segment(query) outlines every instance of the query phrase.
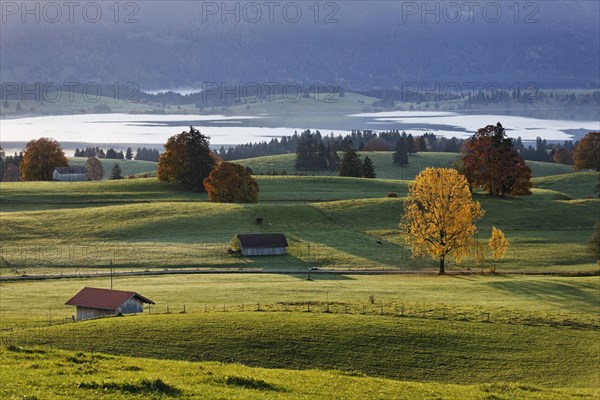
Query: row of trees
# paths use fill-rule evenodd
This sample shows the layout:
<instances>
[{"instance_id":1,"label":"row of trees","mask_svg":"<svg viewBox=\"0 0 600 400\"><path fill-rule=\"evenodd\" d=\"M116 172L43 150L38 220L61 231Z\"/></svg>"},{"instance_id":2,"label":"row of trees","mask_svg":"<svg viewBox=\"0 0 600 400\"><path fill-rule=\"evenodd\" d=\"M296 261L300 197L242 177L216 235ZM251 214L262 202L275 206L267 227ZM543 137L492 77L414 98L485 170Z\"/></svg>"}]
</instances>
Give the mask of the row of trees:
<instances>
[{"instance_id":1,"label":"row of trees","mask_svg":"<svg viewBox=\"0 0 600 400\"><path fill-rule=\"evenodd\" d=\"M102 149L98 147L88 147L84 149L75 148L74 157L95 157L103 159L119 159L123 160L126 159L125 155L122 150L117 151L113 148L106 149L106 152ZM127 160L131 160L132 158L131 148L127 148Z\"/></svg>"},{"instance_id":2,"label":"row of trees","mask_svg":"<svg viewBox=\"0 0 600 400\"><path fill-rule=\"evenodd\" d=\"M139 148L138 146L135 156L135 160L141 160L146 161L157 162L159 161L160 153L157 149L150 149L145 147Z\"/></svg>"},{"instance_id":3,"label":"row of trees","mask_svg":"<svg viewBox=\"0 0 600 400\"><path fill-rule=\"evenodd\" d=\"M439 137L432 133L427 133L416 137L397 130L393 130L377 132L370 130L354 130L345 136L339 135L323 135L317 130L313 132L306 130L300 133L296 132L291 136L284 136L279 139L275 137L269 141L232 146L227 149L223 146L218 151L219 156L225 160L233 160L263 156L293 153L298 152L302 154L308 153L321 154L320 161L315 160L321 169L330 168L323 162L326 153L343 151L345 142L352 141L357 151L393 151L402 136L408 136L415 149L413 153L418 151L451 152L460 152L463 140L455 138L448 139L443 137Z\"/></svg>"},{"instance_id":4,"label":"row of trees","mask_svg":"<svg viewBox=\"0 0 600 400\"><path fill-rule=\"evenodd\" d=\"M84 149L75 148L74 157L97 157L103 159L116 159L139 160L158 162L160 154L157 149L149 149L145 147L141 148L138 147L135 156L135 158L131 147L127 148L125 153L121 150L117 151L112 147L105 151L97 146L95 147L87 147Z\"/></svg>"}]
</instances>

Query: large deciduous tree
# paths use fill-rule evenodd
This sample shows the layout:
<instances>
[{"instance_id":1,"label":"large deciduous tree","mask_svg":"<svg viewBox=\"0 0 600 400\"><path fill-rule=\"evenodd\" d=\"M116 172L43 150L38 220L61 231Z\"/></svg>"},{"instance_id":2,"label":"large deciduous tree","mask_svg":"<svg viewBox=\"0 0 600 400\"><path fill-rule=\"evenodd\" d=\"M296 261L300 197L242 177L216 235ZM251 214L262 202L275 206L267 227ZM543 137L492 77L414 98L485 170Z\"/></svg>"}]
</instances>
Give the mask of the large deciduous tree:
<instances>
[{"instance_id":1,"label":"large deciduous tree","mask_svg":"<svg viewBox=\"0 0 600 400\"><path fill-rule=\"evenodd\" d=\"M89 180L102 180L104 176L104 170L103 166L101 162L98 158L94 157L89 157L86 164L87 176Z\"/></svg>"},{"instance_id":2,"label":"large deciduous tree","mask_svg":"<svg viewBox=\"0 0 600 400\"><path fill-rule=\"evenodd\" d=\"M463 158L464 172L472 188L482 188L490 194L496 196L515 195L531 195L531 170L525 163L513 145L512 139L508 138L503 126L499 123L495 125L489 125L481 129L466 142L466 152Z\"/></svg>"},{"instance_id":3,"label":"large deciduous tree","mask_svg":"<svg viewBox=\"0 0 600 400\"><path fill-rule=\"evenodd\" d=\"M453 169L439 168L427 168L419 174L409 188L409 193L404 205L404 213L401 224L402 235L411 248L414 255L418 256L426 254L439 261L439 274L445 274L445 261L450 257L458 261L469 252L468 246L469 240L477 231L475 223L484 213L479 203L472 200L472 195L466 178Z\"/></svg>"},{"instance_id":4,"label":"large deciduous tree","mask_svg":"<svg viewBox=\"0 0 600 400\"><path fill-rule=\"evenodd\" d=\"M205 189L208 193L209 200L213 202L232 203L254 203L258 202L258 196L259 188L257 183L250 173L245 167L238 164L227 162L223 162L218 165L204 181L204 185Z\"/></svg>"},{"instance_id":5,"label":"large deciduous tree","mask_svg":"<svg viewBox=\"0 0 600 400\"><path fill-rule=\"evenodd\" d=\"M68 166L68 162L60 145L56 140L48 138L41 138L36 140L32 140L27 143L21 163L19 167L22 181L49 181L53 179L53 172L55 168Z\"/></svg>"},{"instance_id":6,"label":"large deciduous tree","mask_svg":"<svg viewBox=\"0 0 600 400\"><path fill-rule=\"evenodd\" d=\"M576 146L573 152L574 167L576 170L589 169L593 169L600 172L600 132L589 132Z\"/></svg>"},{"instance_id":7,"label":"large deciduous tree","mask_svg":"<svg viewBox=\"0 0 600 400\"><path fill-rule=\"evenodd\" d=\"M209 142L209 137L201 134L197 129L190 127L190 131L186 132L170 137L164 146L165 152L160 155L157 172L158 180L181 185L187 190L200 191L204 190L203 182L209 175L215 166L216 162L210 151Z\"/></svg>"},{"instance_id":8,"label":"large deciduous tree","mask_svg":"<svg viewBox=\"0 0 600 400\"><path fill-rule=\"evenodd\" d=\"M567 165L571 165L573 164L572 155L570 151L564 148L559 148L554 151L552 155L552 159L555 163Z\"/></svg>"}]
</instances>

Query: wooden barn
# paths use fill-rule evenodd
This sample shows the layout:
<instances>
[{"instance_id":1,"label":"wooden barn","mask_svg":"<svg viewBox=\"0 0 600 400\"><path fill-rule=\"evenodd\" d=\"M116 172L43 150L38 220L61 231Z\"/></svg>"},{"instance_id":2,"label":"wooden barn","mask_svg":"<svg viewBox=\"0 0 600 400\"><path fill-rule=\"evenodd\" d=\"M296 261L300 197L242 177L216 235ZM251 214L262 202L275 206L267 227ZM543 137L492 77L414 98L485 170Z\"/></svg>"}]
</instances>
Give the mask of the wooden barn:
<instances>
[{"instance_id":1,"label":"wooden barn","mask_svg":"<svg viewBox=\"0 0 600 400\"><path fill-rule=\"evenodd\" d=\"M259 256L282 255L286 254L286 249L288 245L285 235L282 233L257 233L255 234L238 234L237 237L239 241L241 251L244 256Z\"/></svg>"},{"instance_id":2,"label":"wooden barn","mask_svg":"<svg viewBox=\"0 0 600 400\"><path fill-rule=\"evenodd\" d=\"M68 167L59 167L54 169L53 174L53 180L58 181L88 181L87 173L87 169L83 166L74 166Z\"/></svg>"},{"instance_id":3,"label":"wooden barn","mask_svg":"<svg viewBox=\"0 0 600 400\"><path fill-rule=\"evenodd\" d=\"M76 306L76 317L78 321L114 315L137 313L143 312L143 307L144 303L151 304L156 304L149 299L134 292L106 289L85 287L64 304Z\"/></svg>"}]
</instances>

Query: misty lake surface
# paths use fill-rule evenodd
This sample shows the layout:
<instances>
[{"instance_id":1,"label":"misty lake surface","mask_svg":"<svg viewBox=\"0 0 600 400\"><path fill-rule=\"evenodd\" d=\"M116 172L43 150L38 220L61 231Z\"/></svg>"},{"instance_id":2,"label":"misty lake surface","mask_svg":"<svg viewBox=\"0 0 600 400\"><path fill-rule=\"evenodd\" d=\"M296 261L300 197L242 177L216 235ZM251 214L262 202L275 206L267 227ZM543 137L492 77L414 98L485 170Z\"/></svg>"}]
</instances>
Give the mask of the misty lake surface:
<instances>
[{"instance_id":1,"label":"misty lake surface","mask_svg":"<svg viewBox=\"0 0 600 400\"><path fill-rule=\"evenodd\" d=\"M193 126L210 137L213 145L228 145L269 140L274 137L290 136L305 129L320 130L323 135L348 133L353 129L369 129L378 131L395 129L418 135L427 132L432 132L439 136L464 138L470 136L483 126L501 122L511 137L520 137L524 140L534 140L538 136L548 140L566 140L575 139L592 130L600 131L600 121L582 121L539 119L519 116L462 114L451 112L396 111L390 112L349 114L283 116L279 115L230 116L220 115L147 115L125 114L91 114L31 117L0 120L1 142L24 142L41 137L51 137L60 142L95 143L164 144L167 138Z\"/></svg>"}]
</instances>

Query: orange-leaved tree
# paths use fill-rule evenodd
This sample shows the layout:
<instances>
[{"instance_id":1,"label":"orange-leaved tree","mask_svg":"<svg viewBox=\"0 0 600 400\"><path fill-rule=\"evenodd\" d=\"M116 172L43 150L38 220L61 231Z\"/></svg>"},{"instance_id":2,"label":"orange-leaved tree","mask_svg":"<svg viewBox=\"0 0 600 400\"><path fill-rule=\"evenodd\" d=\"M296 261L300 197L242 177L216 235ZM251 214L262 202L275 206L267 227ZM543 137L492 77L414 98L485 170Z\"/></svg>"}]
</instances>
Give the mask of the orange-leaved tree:
<instances>
[{"instance_id":1,"label":"orange-leaved tree","mask_svg":"<svg viewBox=\"0 0 600 400\"><path fill-rule=\"evenodd\" d=\"M203 181L215 167L216 163L209 146L209 137L201 134L197 129L190 127L190 131L186 132L170 137L164 146L165 150L160 156L157 171L157 176L159 180L180 185L189 190L200 191L204 190Z\"/></svg>"},{"instance_id":2,"label":"orange-leaved tree","mask_svg":"<svg viewBox=\"0 0 600 400\"><path fill-rule=\"evenodd\" d=\"M484 213L479 203L474 201L466 178L453 169L439 168L427 168L419 174L409 188L409 193L404 205L404 213L401 224L402 235L410 246L414 255L418 256L426 254L439 261L439 274L445 274L445 260L450 257L458 261L469 252L468 246L469 240L477 231L475 221L482 217Z\"/></svg>"},{"instance_id":3,"label":"orange-leaved tree","mask_svg":"<svg viewBox=\"0 0 600 400\"><path fill-rule=\"evenodd\" d=\"M593 169L600 172L600 132L589 132L579 142L573 151L574 167L576 170L589 169Z\"/></svg>"},{"instance_id":4,"label":"orange-leaved tree","mask_svg":"<svg viewBox=\"0 0 600 400\"><path fill-rule=\"evenodd\" d=\"M32 140L27 143L24 153L22 162L19 167L22 181L49 181L53 179L53 172L55 168L68 166L68 162L60 145L56 140L48 138L41 138L36 140Z\"/></svg>"},{"instance_id":5,"label":"orange-leaved tree","mask_svg":"<svg viewBox=\"0 0 600 400\"><path fill-rule=\"evenodd\" d=\"M213 202L232 203L254 203L258 202L258 196L259 188L257 183L248 170L243 166L238 164L227 162L223 162L218 165L204 181L204 185L205 189L208 193L209 200Z\"/></svg>"},{"instance_id":6,"label":"orange-leaved tree","mask_svg":"<svg viewBox=\"0 0 600 400\"><path fill-rule=\"evenodd\" d=\"M573 163L572 156L571 152L568 150L564 148L559 148L554 151L552 155L552 159L555 163L567 165L571 165Z\"/></svg>"},{"instance_id":7,"label":"orange-leaved tree","mask_svg":"<svg viewBox=\"0 0 600 400\"><path fill-rule=\"evenodd\" d=\"M466 151L463 158L463 170L472 188L482 188L490 194L495 196L514 195L531 195L531 171L514 147L511 139L507 137L504 129L499 122L497 125L489 125L481 129L466 142Z\"/></svg>"}]
</instances>

